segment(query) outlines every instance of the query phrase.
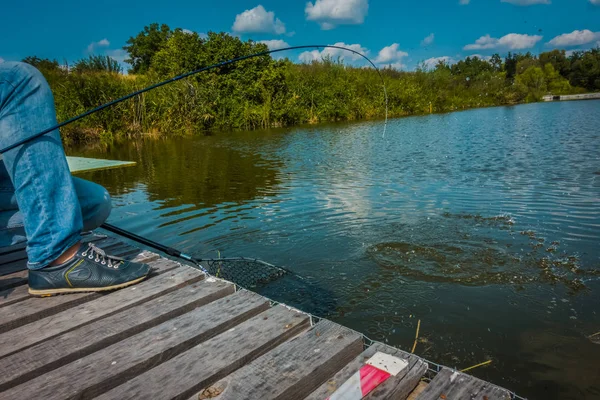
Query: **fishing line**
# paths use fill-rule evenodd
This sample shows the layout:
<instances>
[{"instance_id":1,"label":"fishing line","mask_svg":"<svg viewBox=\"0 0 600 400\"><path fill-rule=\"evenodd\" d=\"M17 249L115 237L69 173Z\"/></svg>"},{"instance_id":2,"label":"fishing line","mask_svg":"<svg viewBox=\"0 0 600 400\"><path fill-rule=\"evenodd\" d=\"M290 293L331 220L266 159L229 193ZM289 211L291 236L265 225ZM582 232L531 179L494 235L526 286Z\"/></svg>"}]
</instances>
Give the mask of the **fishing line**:
<instances>
[{"instance_id":1,"label":"fishing line","mask_svg":"<svg viewBox=\"0 0 600 400\"><path fill-rule=\"evenodd\" d=\"M270 50L239 57L221 62L194 70L174 77L152 85L106 103L39 132L27 138L18 141L10 145L0 149L0 154L8 151L50 132L65 126L97 112L149 91L163 86L186 78L196 74L239 62L245 60L284 51L314 48L328 48L337 49L353 53L365 59L373 66L382 82L385 104L385 117L383 133L383 138L385 136L388 118L388 97L385 82L380 70L366 55L352 49L340 46L332 45L303 45L301 46L293 46L280 49Z\"/></svg>"}]
</instances>

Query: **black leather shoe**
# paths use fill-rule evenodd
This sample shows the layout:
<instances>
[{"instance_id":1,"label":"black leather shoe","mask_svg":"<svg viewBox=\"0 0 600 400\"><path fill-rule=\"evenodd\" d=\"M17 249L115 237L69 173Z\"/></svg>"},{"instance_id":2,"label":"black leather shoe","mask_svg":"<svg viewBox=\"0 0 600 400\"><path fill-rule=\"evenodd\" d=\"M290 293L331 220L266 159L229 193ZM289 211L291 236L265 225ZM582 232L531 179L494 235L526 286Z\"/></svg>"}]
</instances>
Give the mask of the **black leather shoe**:
<instances>
[{"instance_id":1,"label":"black leather shoe","mask_svg":"<svg viewBox=\"0 0 600 400\"><path fill-rule=\"evenodd\" d=\"M73 258L62 264L41 269L29 271L29 294L39 296L80 292L105 291L119 289L140 282L149 274L150 268L147 264L130 262L118 257L108 255L101 249L89 242L88 246L82 245Z\"/></svg>"}]
</instances>

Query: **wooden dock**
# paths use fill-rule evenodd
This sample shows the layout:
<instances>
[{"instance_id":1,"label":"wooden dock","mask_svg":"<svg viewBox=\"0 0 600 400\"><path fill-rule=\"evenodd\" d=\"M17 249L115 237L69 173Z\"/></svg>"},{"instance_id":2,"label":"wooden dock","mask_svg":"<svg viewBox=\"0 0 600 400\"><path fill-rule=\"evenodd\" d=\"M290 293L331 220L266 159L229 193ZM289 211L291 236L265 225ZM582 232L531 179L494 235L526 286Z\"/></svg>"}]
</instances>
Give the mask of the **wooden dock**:
<instances>
[{"instance_id":1,"label":"wooden dock","mask_svg":"<svg viewBox=\"0 0 600 400\"><path fill-rule=\"evenodd\" d=\"M600 93L584 93L586 94L566 95L548 95L543 97L543 100L547 102L556 101L564 101L585 100L589 100L600 99Z\"/></svg>"},{"instance_id":2,"label":"wooden dock","mask_svg":"<svg viewBox=\"0 0 600 400\"><path fill-rule=\"evenodd\" d=\"M412 354L378 343L366 346L363 335L327 320L316 321L307 314L283 305L277 305L255 293L236 288L234 284L205 275L196 269L125 244L116 238L90 235L86 240L93 241L113 255L134 258L150 263L153 269L151 277L137 285L106 294L86 293L40 298L29 297L27 290L26 252L21 247L6 248L0 251L0 399L228 399L333 399L361 399L361 392L341 391L340 386L357 374L377 352L393 355L404 367L378 385L364 398L425 400L442 399L473 399L482 400L511 399L508 391L468 375L447 368L432 370L426 361Z\"/></svg>"}]
</instances>

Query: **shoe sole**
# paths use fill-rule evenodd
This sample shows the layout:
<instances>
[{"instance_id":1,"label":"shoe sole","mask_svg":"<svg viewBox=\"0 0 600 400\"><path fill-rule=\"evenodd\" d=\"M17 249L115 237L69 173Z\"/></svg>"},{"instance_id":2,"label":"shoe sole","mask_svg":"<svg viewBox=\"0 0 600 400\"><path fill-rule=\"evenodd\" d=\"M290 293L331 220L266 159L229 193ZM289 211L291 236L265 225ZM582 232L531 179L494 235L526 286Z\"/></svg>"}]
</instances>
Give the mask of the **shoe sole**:
<instances>
[{"instance_id":1,"label":"shoe sole","mask_svg":"<svg viewBox=\"0 0 600 400\"><path fill-rule=\"evenodd\" d=\"M103 287L91 288L66 288L56 289L38 290L30 288L28 290L29 294L35 296L49 296L54 295L74 293L89 292L97 292L110 291L124 288L138 283L147 278L147 275L140 278L130 281L121 284Z\"/></svg>"}]
</instances>

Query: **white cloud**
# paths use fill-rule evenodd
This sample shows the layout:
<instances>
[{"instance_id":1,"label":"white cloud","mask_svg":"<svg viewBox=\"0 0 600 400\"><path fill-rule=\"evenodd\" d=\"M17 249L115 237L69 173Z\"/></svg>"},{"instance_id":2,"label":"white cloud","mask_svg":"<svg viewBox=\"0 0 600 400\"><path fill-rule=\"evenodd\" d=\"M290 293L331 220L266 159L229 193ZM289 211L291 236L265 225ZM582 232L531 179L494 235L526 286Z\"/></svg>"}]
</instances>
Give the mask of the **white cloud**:
<instances>
[{"instance_id":1,"label":"white cloud","mask_svg":"<svg viewBox=\"0 0 600 400\"><path fill-rule=\"evenodd\" d=\"M551 0L501 0L501 2L503 2L521 6L535 5L538 4L551 4Z\"/></svg>"},{"instance_id":2,"label":"white cloud","mask_svg":"<svg viewBox=\"0 0 600 400\"><path fill-rule=\"evenodd\" d=\"M499 43L501 48L507 48L513 50L518 50L530 48L532 47L544 37L540 35L536 35L518 34L512 33L507 35L506 35L499 39Z\"/></svg>"},{"instance_id":3,"label":"white cloud","mask_svg":"<svg viewBox=\"0 0 600 400\"><path fill-rule=\"evenodd\" d=\"M110 42L105 38L99 41L90 43L87 48L88 52L92 52L98 47L108 47L110 44Z\"/></svg>"},{"instance_id":4,"label":"white cloud","mask_svg":"<svg viewBox=\"0 0 600 400\"><path fill-rule=\"evenodd\" d=\"M333 48L326 48L321 51L317 50L308 51L302 52L299 56L300 61L307 63L314 61L319 61L326 57L329 57L334 60L340 59L343 60L347 58L350 60L355 61L361 59L362 57L356 54L341 49ZM364 48L359 44L346 44L342 42L338 42L333 45L351 49L367 56L370 50Z\"/></svg>"},{"instance_id":5,"label":"white cloud","mask_svg":"<svg viewBox=\"0 0 600 400\"><path fill-rule=\"evenodd\" d=\"M424 46L426 46L432 44L434 41L435 37L434 33L432 33L426 37L421 41L421 45Z\"/></svg>"},{"instance_id":6,"label":"white cloud","mask_svg":"<svg viewBox=\"0 0 600 400\"><path fill-rule=\"evenodd\" d=\"M441 57L433 57L428 59L424 61L424 64L429 68L435 68L436 66L439 62L443 62L447 64L452 64L456 62L452 57L448 56L443 56Z\"/></svg>"},{"instance_id":7,"label":"white cloud","mask_svg":"<svg viewBox=\"0 0 600 400\"><path fill-rule=\"evenodd\" d=\"M288 43L283 40L279 40L277 39L275 40L267 40L259 41L259 43L266 44L269 49L272 50L282 49L283 48L290 47Z\"/></svg>"},{"instance_id":8,"label":"white cloud","mask_svg":"<svg viewBox=\"0 0 600 400\"><path fill-rule=\"evenodd\" d=\"M106 55L110 57L116 61L120 63L123 63L125 59L129 57L128 53L125 50L121 49L115 49L113 50L108 50L106 51Z\"/></svg>"},{"instance_id":9,"label":"white cloud","mask_svg":"<svg viewBox=\"0 0 600 400\"><path fill-rule=\"evenodd\" d=\"M191 34L189 35L193 34L193 31L192 31L188 29L182 29L182 32L187 34Z\"/></svg>"},{"instance_id":10,"label":"white cloud","mask_svg":"<svg viewBox=\"0 0 600 400\"><path fill-rule=\"evenodd\" d=\"M306 3L305 11L307 20L318 22L323 30L333 29L338 25L351 25L362 24L368 12L368 0L316 0L313 6L312 2Z\"/></svg>"},{"instance_id":11,"label":"white cloud","mask_svg":"<svg viewBox=\"0 0 600 400\"><path fill-rule=\"evenodd\" d=\"M577 46L590 43L600 39L600 32L594 32L587 30L576 30L570 33L567 33L557 36L548 42L547 44L552 46L559 47Z\"/></svg>"},{"instance_id":12,"label":"white cloud","mask_svg":"<svg viewBox=\"0 0 600 400\"><path fill-rule=\"evenodd\" d=\"M493 38L488 34L477 39L475 43L464 46L463 50L471 50L490 49L496 47L497 47L499 39Z\"/></svg>"},{"instance_id":13,"label":"white cloud","mask_svg":"<svg viewBox=\"0 0 600 400\"><path fill-rule=\"evenodd\" d=\"M489 34L481 37L473 44L470 44L463 47L464 50L474 50L493 49L502 48L512 50L518 50L527 49L532 47L543 38L543 36L511 33L499 38L492 38Z\"/></svg>"},{"instance_id":14,"label":"white cloud","mask_svg":"<svg viewBox=\"0 0 600 400\"><path fill-rule=\"evenodd\" d=\"M322 58L321 52L317 50L311 50L313 51L308 51L302 52L299 56L299 60L304 63L310 63L313 61L320 61Z\"/></svg>"},{"instance_id":15,"label":"white cloud","mask_svg":"<svg viewBox=\"0 0 600 400\"><path fill-rule=\"evenodd\" d=\"M3 63L5 61L1 56L0 59L0 63Z\"/></svg>"},{"instance_id":16,"label":"white cloud","mask_svg":"<svg viewBox=\"0 0 600 400\"><path fill-rule=\"evenodd\" d=\"M591 4L596 5L600 5L600 0L589 0Z\"/></svg>"},{"instance_id":17,"label":"white cloud","mask_svg":"<svg viewBox=\"0 0 600 400\"><path fill-rule=\"evenodd\" d=\"M464 5L468 5L470 2L470 0L459 0L459 4Z\"/></svg>"},{"instance_id":18,"label":"white cloud","mask_svg":"<svg viewBox=\"0 0 600 400\"><path fill-rule=\"evenodd\" d=\"M379 51L378 55L375 60L376 63L383 64L390 64L399 62L403 57L408 56L406 52L399 50L399 46L398 42L393 44L385 47Z\"/></svg>"},{"instance_id":19,"label":"white cloud","mask_svg":"<svg viewBox=\"0 0 600 400\"><path fill-rule=\"evenodd\" d=\"M262 5L259 5L254 8L237 15L236 16L232 29L234 32L245 33L263 33L284 34L286 31L285 24L280 19L276 18L274 12L266 10Z\"/></svg>"}]
</instances>

